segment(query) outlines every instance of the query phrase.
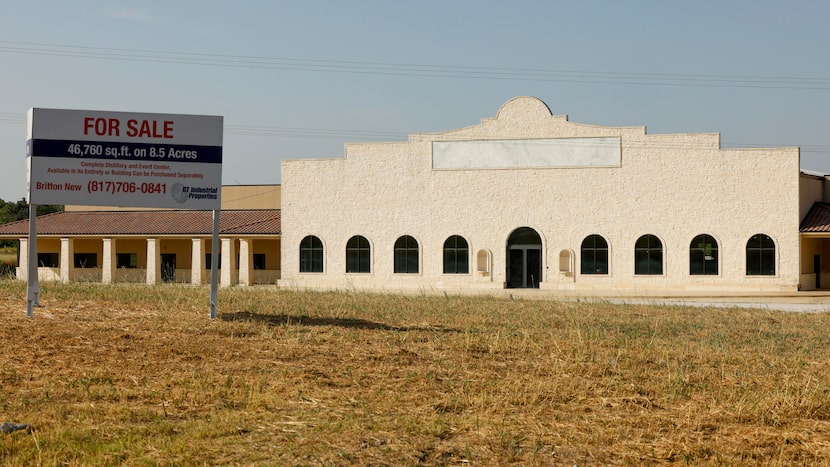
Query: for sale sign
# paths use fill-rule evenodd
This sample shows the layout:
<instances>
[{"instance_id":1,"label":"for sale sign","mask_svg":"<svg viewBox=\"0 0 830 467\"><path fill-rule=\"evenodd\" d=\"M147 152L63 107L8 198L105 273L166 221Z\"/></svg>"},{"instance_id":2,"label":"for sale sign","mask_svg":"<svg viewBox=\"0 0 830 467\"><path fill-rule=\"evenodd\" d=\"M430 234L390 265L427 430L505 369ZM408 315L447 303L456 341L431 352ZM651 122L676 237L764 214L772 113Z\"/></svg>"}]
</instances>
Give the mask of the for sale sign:
<instances>
[{"instance_id":1,"label":"for sale sign","mask_svg":"<svg viewBox=\"0 0 830 467\"><path fill-rule=\"evenodd\" d=\"M223 120L221 116L161 114L33 108L27 114L27 147L28 203L33 204L64 204L216 210L220 209Z\"/></svg>"}]
</instances>

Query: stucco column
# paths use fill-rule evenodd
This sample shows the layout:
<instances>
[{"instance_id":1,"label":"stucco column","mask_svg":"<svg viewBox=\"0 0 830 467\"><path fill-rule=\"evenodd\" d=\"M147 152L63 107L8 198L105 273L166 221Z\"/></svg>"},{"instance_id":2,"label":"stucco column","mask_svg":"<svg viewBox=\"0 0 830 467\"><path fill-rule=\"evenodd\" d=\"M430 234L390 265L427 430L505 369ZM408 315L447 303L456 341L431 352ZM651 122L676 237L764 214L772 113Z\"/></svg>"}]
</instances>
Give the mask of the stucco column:
<instances>
[{"instance_id":1,"label":"stucco column","mask_svg":"<svg viewBox=\"0 0 830 467\"><path fill-rule=\"evenodd\" d=\"M204 246L205 242L204 239L198 238L193 238L192 241L191 257L192 255L191 268L191 284L196 285L201 285L203 282L203 273L205 269L205 259Z\"/></svg>"},{"instance_id":2,"label":"stucco column","mask_svg":"<svg viewBox=\"0 0 830 467\"><path fill-rule=\"evenodd\" d=\"M236 268L235 240L231 238L221 238L221 267L220 286L227 287L234 285L236 282L237 273Z\"/></svg>"},{"instance_id":3,"label":"stucco column","mask_svg":"<svg viewBox=\"0 0 830 467\"><path fill-rule=\"evenodd\" d=\"M101 240L103 245L102 272L102 283L106 284L110 284L114 282L117 263L116 256L116 240L111 238L105 238Z\"/></svg>"},{"instance_id":4,"label":"stucco column","mask_svg":"<svg viewBox=\"0 0 830 467\"><path fill-rule=\"evenodd\" d=\"M158 283L161 276L161 266L160 255L159 240L154 238L147 238L146 281L147 285L153 285Z\"/></svg>"},{"instance_id":5,"label":"stucco column","mask_svg":"<svg viewBox=\"0 0 830 467\"><path fill-rule=\"evenodd\" d=\"M19 241L18 257L19 257L18 263L18 267L16 271L16 279L19 280L28 281L28 238L20 238Z\"/></svg>"},{"instance_id":6,"label":"stucco column","mask_svg":"<svg viewBox=\"0 0 830 467\"><path fill-rule=\"evenodd\" d=\"M250 239L240 239L239 252L239 285L246 286L252 285L253 281L253 241Z\"/></svg>"},{"instance_id":7,"label":"stucco column","mask_svg":"<svg viewBox=\"0 0 830 467\"><path fill-rule=\"evenodd\" d=\"M62 283L69 283L74 269L74 240L70 238L60 238L60 279Z\"/></svg>"}]
</instances>

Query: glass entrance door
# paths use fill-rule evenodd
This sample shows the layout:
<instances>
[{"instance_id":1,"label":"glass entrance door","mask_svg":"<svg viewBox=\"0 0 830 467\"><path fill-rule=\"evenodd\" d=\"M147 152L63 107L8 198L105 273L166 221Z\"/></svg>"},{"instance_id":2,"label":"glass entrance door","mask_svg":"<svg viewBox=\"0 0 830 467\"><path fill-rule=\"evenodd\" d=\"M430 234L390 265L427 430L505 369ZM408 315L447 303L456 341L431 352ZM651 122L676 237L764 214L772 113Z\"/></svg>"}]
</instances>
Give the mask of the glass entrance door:
<instances>
[{"instance_id":1,"label":"glass entrance door","mask_svg":"<svg viewBox=\"0 0 830 467\"><path fill-rule=\"evenodd\" d=\"M525 287L530 288L539 288L539 284L541 280L542 270L542 266L541 247L537 248L529 248L525 249Z\"/></svg>"},{"instance_id":2,"label":"glass entrance door","mask_svg":"<svg viewBox=\"0 0 830 467\"><path fill-rule=\"evenodd\" d=\"M523 227L513 232L508 240L507 250L507 279L506 284L507 288L538 288L542 278L542 248L541 239L534 229Z\"/></svg>"},{"instance_id":3,"label":"glass entrance door","mask_svg":"<svg viewBox=\"0 0 830 467\"><path fill-rule=\"evenodd\" d=\"M541 277L542 268L541 253L541 248L533 246L513 246L509 251L509 262L508 281L507 288L539 288L539 284Z\"/></svg>"}]
</instances>

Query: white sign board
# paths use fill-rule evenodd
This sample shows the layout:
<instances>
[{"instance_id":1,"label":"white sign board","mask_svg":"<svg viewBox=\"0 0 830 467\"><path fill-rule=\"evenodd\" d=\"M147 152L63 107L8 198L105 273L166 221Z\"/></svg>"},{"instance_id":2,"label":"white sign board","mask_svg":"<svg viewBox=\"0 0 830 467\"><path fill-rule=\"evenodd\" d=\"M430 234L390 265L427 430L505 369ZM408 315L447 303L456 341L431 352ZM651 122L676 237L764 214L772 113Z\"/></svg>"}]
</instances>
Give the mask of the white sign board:
<instances>
[{"instance_id":1,"label":"white sign board","mask_svg":"<svg viewBox=\"0 0 830 467\"><path fill-rule=\"evenodd\" d=\"M601 137L597 138L569 138L547 139L507 140L441 141L433 142L433 169L501 169L524 168L563 168L586 167L619 167L621 163L621 146L619 137Z\"/></svg>"},{"instance_id":2,"label":"white sign board","mask_svg":"<svg viewBox=\"0 0 830 467\"><path fill-rule=\"evenodd\" d=\"M27 149L28 203L33 204L59 204L216 210L220 209L223 121L221 116L186 115L33 108L27 114Z\"/></svg>"}]
</instances>

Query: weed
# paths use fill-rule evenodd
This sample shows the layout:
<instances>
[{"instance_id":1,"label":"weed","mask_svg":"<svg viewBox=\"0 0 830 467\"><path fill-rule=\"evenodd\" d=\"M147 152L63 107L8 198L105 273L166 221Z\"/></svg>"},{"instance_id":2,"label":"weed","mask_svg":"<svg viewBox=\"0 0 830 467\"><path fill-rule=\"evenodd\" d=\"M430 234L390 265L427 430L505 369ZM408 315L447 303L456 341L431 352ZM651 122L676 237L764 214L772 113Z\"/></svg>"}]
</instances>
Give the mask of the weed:
<instances>
[{"instance_id":1,"label":"weed","mask_svg":"<svg viewBox=\"0 0 830 467\"><path fill-rule=\"evenodd\" d=\"M6 464L323 464L409 465L472 462L484 465L692 463L824 464L830 462L830 445L825 441L830 414L830 341L826 332L830 315L776 313L758 310L672 308L588 302L527 301L516 298L381 295L352 292L313 293L264 287L220 290L218 321L208 320L208 288L169 284L152 287L141 284L44 283L34 319L25 318L25 283L0 280L0 336L12 344L0 363L1 406L7 420L33 425L33 432L7 435L0 446L0 459Z\"/></svg>"}]
</instances>

